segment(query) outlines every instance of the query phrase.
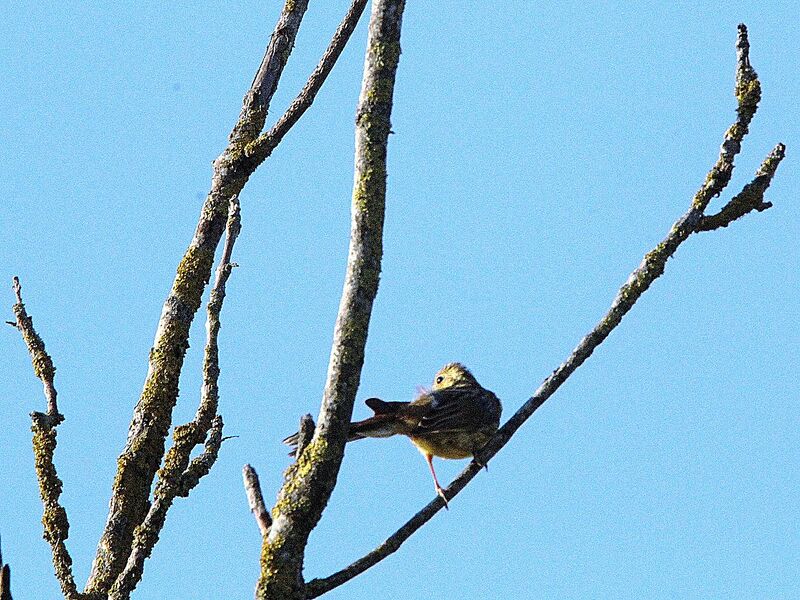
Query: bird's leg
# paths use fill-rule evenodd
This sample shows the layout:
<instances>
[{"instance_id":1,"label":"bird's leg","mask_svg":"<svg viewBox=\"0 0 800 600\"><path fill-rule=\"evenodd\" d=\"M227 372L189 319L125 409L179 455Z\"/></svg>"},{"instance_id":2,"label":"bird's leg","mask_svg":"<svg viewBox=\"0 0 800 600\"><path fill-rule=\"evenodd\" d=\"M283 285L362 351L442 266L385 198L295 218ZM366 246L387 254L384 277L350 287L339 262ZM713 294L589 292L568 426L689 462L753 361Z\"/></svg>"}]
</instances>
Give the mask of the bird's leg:
<instances>
[{"instance_id":1,"label":"bird's leg","mask_svg":"<svg viewBox=\"0 0 800 600\"><path fill-rule=\"evenodd\" d=\"M485 469L488 473L488 461L484 462L479 456L479 452L482 447L473 452L473 460L479 467Z\"/></svg>"},{"instance_id":2,"label":"bird's leg","mask_svg":"<svg viewBox=\"0 0 800 600\"><path fill-rule=\"evenodd\" d=\"M433 456L426 453L425 456L434 480L435 488L438 495L443 499L444 503L446 509L449 510L448 501L446 497L442 488L439 483L434 469L432 460Z\"/></svg>"}]
</instances>

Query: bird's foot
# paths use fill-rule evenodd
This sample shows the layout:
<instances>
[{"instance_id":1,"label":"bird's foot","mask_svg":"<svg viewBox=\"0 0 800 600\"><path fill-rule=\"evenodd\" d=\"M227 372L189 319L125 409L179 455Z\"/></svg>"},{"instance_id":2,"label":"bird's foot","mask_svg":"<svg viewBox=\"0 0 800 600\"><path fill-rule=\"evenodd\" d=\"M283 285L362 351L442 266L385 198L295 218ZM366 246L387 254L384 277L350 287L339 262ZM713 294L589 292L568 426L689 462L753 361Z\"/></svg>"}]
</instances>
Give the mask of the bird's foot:
<instances>
[{"instance_id":1,"label":"bird's foot","mask_svg":"<svg viewBox=\"0 0 800 600\"><path fill-rule=\"evenodd\" d=\"M485 469L488 473L488 462L489 461L485 462L476 454L474 455L473 456L473 460L479 467Z\"/></svg>"},{"instance_id":2,"label":"bird's foot","mask_svg":"<svg viewBox=\"0 0 800 600\"><path fill-rule=\"evenodd\" d=\"M448 500L446 496L445 495L444 491L441 487L437 485L436 488L437 495L444 501L444 506L446 510L449 510Z\"/></svg>"}]
</instances>

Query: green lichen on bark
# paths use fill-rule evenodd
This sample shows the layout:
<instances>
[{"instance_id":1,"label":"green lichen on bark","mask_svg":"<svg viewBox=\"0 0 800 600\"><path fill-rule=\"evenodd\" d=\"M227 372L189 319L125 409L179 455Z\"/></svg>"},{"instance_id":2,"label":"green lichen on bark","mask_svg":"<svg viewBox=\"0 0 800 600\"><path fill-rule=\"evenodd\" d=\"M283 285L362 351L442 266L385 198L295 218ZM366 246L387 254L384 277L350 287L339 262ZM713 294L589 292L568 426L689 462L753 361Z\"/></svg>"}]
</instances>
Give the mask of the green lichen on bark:
<instances>
[{"instance_id":1,"label":"green lichen on bark","mask_svg":"<svg viewBox=\"0 0 800 600\"><path fill-rule=\"evenodd\" d=\"M43 527L43 538L51 545L55 572L64 596L68 600L75 600L80 597L77 591L72 572L72 560L66 548L65 543L69 536L69 524L66 511L58 502L62 491L62 482L57 474L53 459L57 443L55 426L64 420L60 415L54 419L43 413L32 413L33 450L35 466L43 507L42 523Z\"/></svg>"},{"instance_id":2,"label":"green lichen on bark","mask_svg":"<svg viewBox=\"0 0 800 600\"><path fill-rule=\"evenodd\" d=\"M210 278L214 257L215 248L190 247L185 254L178 267L172 290L172 295L177 298L194 312L199 309L203 292Z\"/></svg>"},{"instance_id":3,"label":"green lichen on bark","mask_svg":"<svg viewBox=\"0 0 800 600\"><path fill-rule=\"evenodd\" d=\"M118 461L118 468L112 489L112 499L107 527L100 544L93 568L91 584L87 591L103 591L109 589L114 578L124 567L129 555L135 527L143 521L150 507L149 494L153 479L164 455L165 440L171 423L172 411L177 401L179 378L188 344L189 330L194 314L200 306L203 291L210 277L216 243L211 248L193 244L188 249L178 267L170 296L165 305L166 316L162 315L158 337L150 355L150 370L135 411L128 442Z\"/></svg>"},{"instance_id":4,"label":"green lichen on bark","mask_svg":"<svg viewBox=\"0 0 800 600\"><path fill-rule=\"evenodd\" d=\"M304 583L302 577L303 551L309 534L322 514L318 513L315 521L304 521L305 536L285 536L279 527L273 527L262 543L261 562L262 575L258 584L256 598L304 598ZM294 463L288 467L284 475L284 483L272 512L273 524L289 520L313 518L313 507L320 499L309 496L306 492L305 482L314 472L327 452L329 443L323 438L315 438L305 448Z\"/></svg>"}]
</instances>

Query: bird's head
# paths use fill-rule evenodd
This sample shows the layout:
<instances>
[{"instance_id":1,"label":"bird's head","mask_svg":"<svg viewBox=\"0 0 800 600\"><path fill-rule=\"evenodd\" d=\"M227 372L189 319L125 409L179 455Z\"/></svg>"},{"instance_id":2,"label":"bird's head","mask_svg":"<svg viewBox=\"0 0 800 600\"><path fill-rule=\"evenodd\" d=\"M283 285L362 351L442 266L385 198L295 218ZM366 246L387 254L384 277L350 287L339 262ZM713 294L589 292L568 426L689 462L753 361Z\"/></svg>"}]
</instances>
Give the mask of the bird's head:
<instances>
[{"instance_id":1,"label":"bird's head","mask_svg":"<svg viewBox=\"0 0 800 600\"><path fill-rule=\"evenodd\" d=\"M439 370L436 375L433 382L432 389L434 391L455 387L480 387L476 379L464 365L454 362L446 365Z\"/></svg>"}]
</instances>

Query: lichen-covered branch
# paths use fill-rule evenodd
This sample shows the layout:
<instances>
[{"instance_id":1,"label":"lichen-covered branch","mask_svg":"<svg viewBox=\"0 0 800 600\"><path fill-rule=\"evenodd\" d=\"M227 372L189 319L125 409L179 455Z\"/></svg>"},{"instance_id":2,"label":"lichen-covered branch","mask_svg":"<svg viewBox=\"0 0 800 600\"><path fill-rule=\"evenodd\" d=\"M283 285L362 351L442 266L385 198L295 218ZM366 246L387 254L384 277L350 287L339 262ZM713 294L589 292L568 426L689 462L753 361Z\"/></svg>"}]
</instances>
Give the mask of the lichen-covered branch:
<instances>
[{"instance_id":1,"label":"lichen-covered branch","mask_svg":"<svg viewBox=\"0 0 800 600\"><path fill-rule=\"evenodd\" d=\"M12 309L16 320L14 324L21 333L30 355L35 376L41 380L45 397L47 402L47 415L56 422L63 420L58 411L57 400L57 392L54 385L55 368L51 358L45 350L44 342L34 329L32 319L27 315L21 295L21 285L17 276L12 279L12 289L15 295L16 302Z\"/></svg>"},{"instance_id":2,"label":"lichen-covered branch","mask_svg":"<svg viewBox=\"0 0 800 600\"><path fill-rule=\"evenodd\" d=\"M189 493L199 482L201 478L208 474L216 461L218 457L219 450L223 441L236 436L230 436L223 438L222 433L224 423L220 415L216 415L213 419L204 448L200 455L191 460L188 466L181 476L178 482L178 491L177 495L181 497L188 497Z\"/></svg>"},{"instance_id":3,"label":"lichen-covered branch","mask_svg":"<svg viewBox=\"0 0 800 600\"><path fill-rule=\"evenodd\" d=\"M35 374L42 382L47 403L47 413L32 412L33 449L36 472L43 504L43 537L51 546L55 574L65 598L72 600L80 598L72 572L72 560L65 543L69 535L69 524L66 511L59 501L62 490L62 482L59 478L54 463L54 454L57 442L57 427L65 418L58 412L57 401L57 392L54 384L55 368L43 341L34 328L32 318L27 314L21 295L21 285L18 278L13 277L13 286L16 302L13 307L16 323L30 354Z\"/></svg>"},{"instance_id":4,"label":"lichen-covered branch","mask_svg":"<svg viewBox=\"0 0 800 600\"><path fill-rule=\"evenodd\" d=\"M145 560L149 557L158 540L168 512L176 496L187 496L203 475L208 473L216 459L222 438L222 419L217 415L219 366L218 338L220 327L220 315L225 295L226 283L234 266L231 262L232 251L241 229L240 206L237 196L231 199L226 229L226 239L207 308L207 337L204 356L201 398L194 420L189 423L176 427L173 436L173 445L166 455L163 466L159 472L152 503L144 520L134 531L132 549L125 567L112 586L108 597L113 600L126 600L141 580ZM190 456L195 447L208 438L204 452L190 463Z\"/></svg>"},{"instance_id":5,"label":"lichen-covered branch","mask_svg":"<svg viewBox=\"0 0 800 600\"><path fill-rule=\"evenodd\" d=\"M270 101L292 48L307 2L302 0L287 0L264 58L250 90L245 98L239 119L230 136L230 144L215 161L211 189L204 203L194 236L179 265L172 288L163 308L150 356L148 372L142 393L133 415L125 448L118 460L118 470L113 484L108 517L86 587L86 593L106 594L127 563L135 530L144 520L150 508L149 497L151 486L164 454L165 440L171 424L172 412L177 400L179 378L188 344L190 326L201 303L202 294L210 278L215 252L223 232L231 198L238 195L255 169L266 157L250 158L243 149L263 128Z\"/></svg>"},{"instance_id":6,"label":"lichen-covered branch","mask_svg":"<svg viewBox=\"0 0 800 600\"><path fill-rule=\"evenodd\" d=\"M717 213L713 215L703 215L697 227L697 231L709 231L727 226L735 220L754 210L760 212L772 207L772 203L764 201L764 195L770 184L780 163L785 155L785 148L784 144L778 144L766 158L757 171L754 179L744 187L740 193L735 196Z\"/></svg>"},{"instance_id":7,"label":"lichen-covered branch","mask_svg":"<svg viewBox=\"0 0 800 600\"><path fill-rule=\"evenodd\" d=\"M230 144L215 161L211 189L205 201L194 237L180 264L169 296L164 305L155 338L144 388L132 420L126 445L118 461L118 469L113 486L108 518L86 588L87 593L106 593L127 562L134 530L144 519L149 509L148 497L151 485L164 453L164 446L178 392L178 381L188 343L189 329L210 277L214 254L222 234L230 200L241 191L252 173L273 151L278 141L254 157L244 149L261 133L271 100L294 44L296 35L307 6L307 0L287 0L250 90L245 97L239 118L229 137ZM320 86L339 54L337 53L327 63L326 70L318 78ZM311 102L305 102L300 112L306 110Z\"/></svg>"},{"instance_id":8,"label":"lichen-covered branch","mask_svg":"<svg viewBox=\"0 0 800 600\"><path fill-rule=\"evenodd\" d=\"M293 48L295 39L308 5L308 0L286 0L281 14L272 34L266 51L249 90L245 96L239 120L229 136L231 142L237 144L247 144L254 140L261 132L265 123L271 100L277 88L279 80Z\"/></svg>"},{"instance_id":9,"label":"lichen-covered branch","mask_svg":"<svg viewBox=\"0 0 800 600\"><path fill-rule=\"evenodd\" d=\"M245 464L243 468L243 482L249 507L254 516L262 537L267 535L272 524L271 516L266 508L258 476L254 468L250 464Z\"/></svg>"},{"instance_id":10,"label":"lichen-covered branch","mask_svg":"<svg viewBox=\"0 0 800 600\"><path fill-rule=\"evenodd\" d=\"M760 85L749 62L749 46L746 27L740 24L737 42L737 68L736 95L738 101L737 120L726 132L718 160L695 196L689 209L673 226L665 239L647 254L619 291L609 310L591 332L585 336L567 358L540 386L535 392L498 431L495 435L445 491L446 498L451 499L465 487L500 449L504 447L519 428L566 380L593 352L608 336L641 296L664 271L667 261L692 233L702 230L703 212L712 198L720 193L728 183L733 169L733 162L760 100ZM444 501L437 497L415 515L379 546L344 569L328 577L309 581L306 587L306 599L315 598L341 585L365 571L396 551L405 541L445 506ZM763 194L783 156L784 147L780 144L762 166L750 192L758 197L757 204L762 207ZM722 209L729 217L734 209Z\"/></svg>"},{"instance_id":11,"label":"lichen-covered branch","mask_svg":"<svg viewBox=\"0 0 800 600\"><path fill-rule=\"evenodd\" d=\"M400 0L373 0L370 20L363 80L356 116L355 168L349 255L343 292L336 324L326 384L317 426L313 438L286 473L285 481L273 511L273 524L262 548L260 577L256 595L259 599L302 600L305 596L302 572L305 547L310 533L318 522L336 482L364 358L364 352L373 302L377 292L380 272L386 185L386 158L395 76L400 54L400 34L404 2Z\"/></svg>"},{"instance_id":12,"label":"lichen-covered branch","mask_svg":"<svg viewBox=\"0 0 800 600\"><path fill-rule=\"evenodd\" d=\"M262 135L246 149L248 153L257 157L271 152L310 106L343 50L354 30L366 5L367 0L353 0L352 4L337 29L327 49L302 90L275 124L268 132Z\"/></svg>"}]
</instances>

